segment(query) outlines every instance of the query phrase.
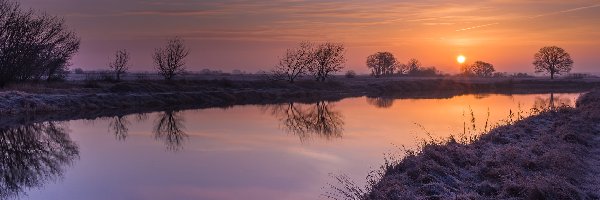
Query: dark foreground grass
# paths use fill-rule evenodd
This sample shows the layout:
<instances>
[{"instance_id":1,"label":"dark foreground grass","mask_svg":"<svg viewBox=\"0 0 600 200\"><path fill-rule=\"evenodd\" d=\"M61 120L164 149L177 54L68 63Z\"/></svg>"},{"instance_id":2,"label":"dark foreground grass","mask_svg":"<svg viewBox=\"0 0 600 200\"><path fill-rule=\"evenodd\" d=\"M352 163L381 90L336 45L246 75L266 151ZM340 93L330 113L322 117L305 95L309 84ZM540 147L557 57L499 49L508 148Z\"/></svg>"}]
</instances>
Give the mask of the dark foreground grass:
<instances>
[{"instance_id":1,"label":"dark foreground grass","mask_svg":"<svg viewBox=\"0 0 600 200\"><path fill-rule=\"evenodd\" d=\"M366 188L356 188L353 183L343 176L336 176L343 187L336 187L326 195L335 199L543 199L600 199L600 114L600 92L596 91L583 95L577 102L576 108L565 107L541 112L537 115L497 127L469 142L460 141L451 138L443 142L435 141L426 143L417 151L409 151L405 157L396 162L386 162L380 174L371 175Z\"/></svg>"}]
</instances>

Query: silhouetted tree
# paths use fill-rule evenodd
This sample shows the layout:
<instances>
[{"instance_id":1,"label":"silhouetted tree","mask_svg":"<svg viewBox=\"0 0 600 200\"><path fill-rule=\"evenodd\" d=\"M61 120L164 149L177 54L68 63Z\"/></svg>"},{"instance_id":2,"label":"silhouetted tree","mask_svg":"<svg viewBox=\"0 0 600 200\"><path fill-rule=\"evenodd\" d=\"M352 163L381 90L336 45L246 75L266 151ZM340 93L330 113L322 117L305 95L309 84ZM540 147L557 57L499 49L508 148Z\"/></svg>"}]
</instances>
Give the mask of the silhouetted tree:
<instances>
[{"instance_id":1,"label":"silhouetted tree","mask_svg":"<svg viewBox=\"0 0 600 200\"><path fill-rule=\"evenodd\" d=\"M298 48L292 49L288 49L285 55L281 58L279 62L276 66L274 71L274 75L279 79L284 79L290 82L294 82L298 78L302 76L307 73L309 68L314 60L314 45L308 42L302 42Z\"/></svg>"},{"instance_id":2,"label":"silhouetted tree","mask_svg":"<svg viewBox=\"0 0 600 200\"><path fill-rule=\"evenodd\" d=\"M492 76L495 71L494 67L492 64L481 61L476 61L475 63L470 66L470 70L473 75L480 77L492 77Z\"/></svg>"},{"instance_id":3,"label":"silhouetted tree","mask_svg":"<svg viewBox=\"0 0 600 200\"><path fill-rule=\"evenodd\" d=\"M332 105L326 102L319 102L314 104L304 107L294 103L275 105L270 107L274 116L278 117L286 131L298 136L303 143L308 140L314 135L326 139L338 138L342 136L343 126L344 123L340 113L332 109Z\"/></svg>"},{"instance_id":4,"label":"silhouetted tree","mask_svg":"<svg viewBox=\"0 0 600 200\"><path fill-rule=\"evenodd\" d=\"M393 75L396 71L398 64L397 66L397 61L393 54L389 52L379 52L372 55L368 56L366 63L368 68L371 69L372 73L373 76L377 77L385 75Z\"/></svg>"},{"instance_id":5,"label":"silhouetted tree","mask_svg":"<svg viewBox=\"0 0 600 200\"><path fill-rule=\"evenodd\" d=\"M173 111L164 111L159 117L155 126L155 138L164 141L166 145L168 150L177 151L181 149L183 144L184 139L187 138L187 134L183 130L184 126L183 125L183 118Z\"/></svg>"},{"instance_id":6,"label":"silhouetted tree","mask_svg":"<svg viewBox=\"0 0 600 200\"><path fill-rule=\"evenodd\" d=\"M159 74L163 76L167 80L171 80L178 74L184 72L185 68L185 59L189 54L189 50L184 44L184 40L180 38L176 37L177 38L170 39L166 47L156 49L153 56L155 68L158 70Z\"/></svg>"},{"instance_id":7,"label":"silhouetted tree","mask_svg":"<svg viewBox=\"0 0 600 200\"><path fill-rule=\"evenodd\" d=\"M467 63L463 63L460 67L460 75L463 76L467 76L467 77L471 76L475 76L473 71L472 69L472 65Z\"/></svg>"},{"instance_id":8,"label":"silhouetted tree","mask_svg":"<svg viewBox=\"0 0 600 200\"><path fill-rule=\"evenodd\" d=\"M422 66L421 62L419 60L412 58L404 65L403 64L404 71L409 75L414 75L418 74Z\"/></svg>"},{"instance_id":9,"label":"silhouetted tree","mask_svg":"<svg viewBox=\"0 0 600 200\"><path fill-rule=\"evenodd\" d=\"M422 65L420 61L414 58L409 60L406 64L401 64L399 68L399 74L405 74L409 76L425 77L438 76L440 72L438 71L436 67L430 66L432 67L422 67Z\"/></svg>"},{"instance_id":10,"label":"silhouetted tree","mask_svg":"<svg viewBox=\"0 0 600 200\"><path fill-rule=\"evenodd\" d=\"M0 127L0 155L0 199L12 199L30 188L40 187L47 182L59 178L63 173L64 167L71 164L79 155L79 150L77 146L68 136L66 132L66 128L59 124L50 122L22 125L13 125L4 127Z\"/></svg>"},{"instance_id":11,"label":"silhouetted tree","mask_svg":"<svg viewBox=\"0 0 600 200\"><path fill-rule=\"evenodd\" d=\"M109 64L109 66L114 72L116 76L117 81L121 81L121 75L126 73L128 69L128 63L130 56L127 50L123 49L122 50L118 50L115 54L115 56L114 61Z\"/></svg>"},{"instance_id":12,"label":"silhouetted tree","mask_svg":"<svg viewBox=\"0 0 600 200\"><path fill-rule=\"evenodd\" d=\"M348 78L355 78L357 76L356 72L353 71L353 70L349 70L345 73L345 77Z\"/></svg>"},{"instance_id":13,"label":"silhouetted tree","mask_svg":"<svg viewBox=\"0 0 600 200\"><path fill-rule=\"evenodd\" d=\"M339 71L343 69L346 61L345 56L345 48L343 44L332 43L328 43L319 44L314 51L313 58L313 65L309 66L309 70L315 77L317 81L325 81L331 74Z\"/></svg>"},{"instance_id":14,"label":"silhouetted tree","mask_svg":"<svg viewBox=\"0 0 600 200\"><path fill-rule=\"evenodd\" d=\"M417 69L419 70L413 71L410 75L410 76L427 77L429 77L440 76L440 72L436 67L432 66L428 67L422 67Z\"/></svg>"},{"instance_id":15,"label":"silhouetted tree","mask_svg":"<svg viewBox=\"0 0 600 200\"><path fill-rule=\"evenodd\" d=\"M555 74L559 75L563 73L567 73L571 71L573 63L573 61L568 53L563 49L559 47L555 46L550 46L548 47L544 47L540 49L538 53L535 54L533 63L535 67L536 73L543 72L550 73L551 79L554 79Z\"/></svg>"},{"instance_id":16,"label":"silhouetted tree","mask_svg":"<svg viewBox=\"0 0 600 200\"><path fill-rule=\"evenodd\" d=\"M62 19L44 14L39 14L32 11L24 11L20 9L19 4L6 0L0 0L0 88L8 83L16 81L35 80L40 80L44 78L47 80L60 79L64 78L67 72L68 62L74 54L78 51L80 42L74 33L67 30Z\"/></svg>"}]
</instances>

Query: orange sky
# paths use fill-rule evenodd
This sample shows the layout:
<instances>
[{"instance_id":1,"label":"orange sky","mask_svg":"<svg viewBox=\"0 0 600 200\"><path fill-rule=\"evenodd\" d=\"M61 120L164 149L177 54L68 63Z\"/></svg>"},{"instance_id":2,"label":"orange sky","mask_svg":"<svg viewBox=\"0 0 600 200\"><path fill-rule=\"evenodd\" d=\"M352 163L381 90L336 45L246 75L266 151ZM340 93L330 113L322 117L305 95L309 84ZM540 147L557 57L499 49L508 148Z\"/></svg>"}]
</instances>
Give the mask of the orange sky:
<instances>
[{"instance_id":1,"label":"orange sky","mask_svg":"<svg viewBox=\"0 0 600 200\"><path fill-rule=\"evenodd\" d=\"M435 66L448 73L457 72L456 55L461 54L467 55L467 62L481 60L495 64L497 71L520 72L533 72L532 61L533 54L540 48L547 45L558 45L570 52L575 61L575 72L599 72L600 58L596 55L600 50L600 1L562 1L557 0L539 1L528 0L446 1L403 1L381 0L372 1L342 0L315 1L301 0L261 1L247 0L205 1L183 0L107 0L103 1L87 0L20 0L22 6L44 11L50 14L63 16L82 39L81 51L73 61L74 67L97 69L106 68L110 56L116 49L127 48L132 54L132 70L152 70L151 52L171 36L183 36L193 50L187 65L191 71L207 68L226 70L239 69L251 72L270 69L286 48L294 47L301 40L343 42L348 48L347 68L366 73L365 60L368 55L378 51L390 51L403 61L413 57L421 60L424 65Z\"/></svg>"}]
</instances>

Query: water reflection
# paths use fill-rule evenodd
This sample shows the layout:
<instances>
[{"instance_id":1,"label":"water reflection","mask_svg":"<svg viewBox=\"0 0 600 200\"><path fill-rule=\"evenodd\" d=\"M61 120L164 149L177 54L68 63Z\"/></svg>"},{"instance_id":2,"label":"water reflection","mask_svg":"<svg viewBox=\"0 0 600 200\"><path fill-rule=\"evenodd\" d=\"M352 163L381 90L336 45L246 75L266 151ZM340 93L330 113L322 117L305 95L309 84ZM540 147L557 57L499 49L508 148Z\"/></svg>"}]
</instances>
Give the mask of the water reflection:
<instances>
[{"instance_id":1,"label":"water reflection","mask_svg":"<svg viewBox=\"0 0 600 200\"><path fill-rule=\"evenodd\" d=\"M571 99L567 97L557 96L554 95L554 93L551 93L548 98L538 97L535 98L533 108L531 109L539 111L552 110L553 110L560 107L568 106L572 105Z\"/></svg>"},{"instance_id":2,"label":"water reflection","mask_svg":"<svg viewBox=\"0 0 600 200\"><path fill-rule=\"evenodd\" d=\"M157 118L154 125L153 132L156 139L165 143L167 149L171 151L178 151L183 149L183 143L188 136L184 130L184 117L176 111L165 111L158 114ZM127 116L117 116L109 118L109 131L114 135L117 140L125 140L128 135L129 127L131 124ZM135 114L135 119L137 123L142 123L148 119L148 114L141 113L139 114Z\"/></svg>"},{"instance_id":3,"label":"water reflection","mask_svg":"<svg viewBox=\"0 0 600 200\"><path fill-rule=\"evenodd\" d=\"M0 128L0 161L0 199L7 199L16 196L27 188L40 187L46 182L61 176L65 166L71 164L75 158L78 158L79 154L78 146L69 138L65 126L61 124L48 122L25 125L8 126Z\"/></svg>"},{"instance_id":4,"label":"water reflection","mask_svg":"<svg viewBox=\"0 0 600 200\"><path fill-rule=\"evenodd\" d=\"M159 140L163 140L168 150L175 151L181 150L183 146L183 142L188 136L183 130L184 127L183 122L184 120L182 115L177 112L173 111L166 111L159 114L158 118L154 127L155 138Z\"/></svg>"},{"instance_id":5,"label":"water reflection","mask_svg":"<svg viewBox=\"0 0 600 200\"><path fill-rule=\"evenodd\" d=\"M125 140L128 134L128 127L130 123L125 116L116 116L111 119L109 124L109 128L114 134L116 139L119 140Z\"/></svg>"},{"instance_id":6,"label":"water reflection","mask_svg":"<svg viewBox=\"0 0 600 200\"><path fill-rule=\"evenodd\" d=\"M393 106L394 99L393 98L383 97L378 97L370 98L372 97L367 97L367 103L376 107L381 108L389 108Z\"/></svg>"},{"instance_id":7,"label":"water reflection","mask_svg":"<svg viewBox=\"0 0 600 200\"><path fill-rule=\"evenodd\" d=\"M328 140L335 138L341 138L342 136L344 122L341 113L335 110L332 103L323 101L308 105L303 105L295 103L272 105L266 106L266 109L271 111L271 114L280 120L281 125L285 131L298 136L303 143L314 136Z\"/></svg>"},{"instance_id":8,"label":"water reflection","mask_svg":"<svg viewBox=\"0 0 600 200\"><path fill-rule=\"evenodd\" d=\"M390 108L391 99L367 100L363 97L346 99L336 102L320 102L312 104L292 103L264 106L237 106L226 110L217 108L196 110L159 112L112 117L91 123L81 120L68 122L79 145L82 157L59 184L44 184L44 189L25 191L30 199L275 199L317 199L327 188L322 188L332 181L328 173L344 173L359 184L369 172L383 162L382 154L401 146L409 149L417 147L421 137L445 138L463 131L465 120L464 113L471 110L477 118L477 127L484 127L489 118L489 124L507 119L507 112L530 108L536 102L553 102L557 106L566 96L573 101L577 94L535 94L531 95L491 95L485 98L474 95L457 96L449 99L394 99ZM415 123L422 124L432 135L425 134ZM387 109L380 109L366 102L376 102ZM126 138L127 142L117 142L115 138ZM165 146L178 152L165 151Z\"/></svg>"}]
</instances>

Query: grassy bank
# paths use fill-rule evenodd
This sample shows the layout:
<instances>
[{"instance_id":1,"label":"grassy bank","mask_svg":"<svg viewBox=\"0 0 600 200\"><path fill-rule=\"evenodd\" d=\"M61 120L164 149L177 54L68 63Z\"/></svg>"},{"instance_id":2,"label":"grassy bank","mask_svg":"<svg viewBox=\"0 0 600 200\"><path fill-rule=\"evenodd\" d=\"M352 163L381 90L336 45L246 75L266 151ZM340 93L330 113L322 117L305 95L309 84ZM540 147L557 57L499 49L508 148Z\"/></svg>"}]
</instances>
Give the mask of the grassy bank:
<instances>
[{"instance_id":1,"label":"grassy bank","mask_svg":"<svg viewBox=\"0 0 600 200\"><path fill-rule=\"evenodd\" d=\"M180 109L214 107L225 107L234 105L279 103L288 102L312 102L322 100L337 100L348 97L364 96L379 97L383 96L397 98L447 98L457 95L472 93L504 93L508 94L519 93L552 92L582 92L600 85L600 80L565 80L529 79L469 79L447 78L356 78L352 79L338 78L332 81L324 82L317 82L306 80L295 83L280 82L276 81L223 79L209 80L180 80L172 82L152 81L136 81L114 82L92 81L73 81L58 83L46 83L42 84L26 83L8 86L0 91L0 114L7 115L64 113L83 112L89 113L98 112L136 112L155 111L167 109Z\"/></svg>"},{"instance_id":2,"label":"grassy bank","mask_svg":"<svg viewBox=\"0 0 600 200\"><path fill-rule=\"evenodd\" d=\"M338 199L548 199L600 199L600 193L600 133L600 92L596 91L579 97L576 108L559 108L555 110L544 111L537 115L498 127L468 142L462 142L452 138L444 142L427 142L419 151L409 152L402 160L384 165L381 179L374 181L364 190L349 187L341 189L339 194L332 195Z\"/></svg>"}]
</instances>

